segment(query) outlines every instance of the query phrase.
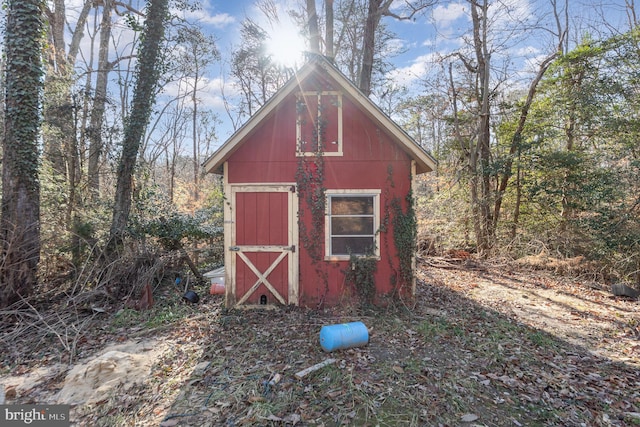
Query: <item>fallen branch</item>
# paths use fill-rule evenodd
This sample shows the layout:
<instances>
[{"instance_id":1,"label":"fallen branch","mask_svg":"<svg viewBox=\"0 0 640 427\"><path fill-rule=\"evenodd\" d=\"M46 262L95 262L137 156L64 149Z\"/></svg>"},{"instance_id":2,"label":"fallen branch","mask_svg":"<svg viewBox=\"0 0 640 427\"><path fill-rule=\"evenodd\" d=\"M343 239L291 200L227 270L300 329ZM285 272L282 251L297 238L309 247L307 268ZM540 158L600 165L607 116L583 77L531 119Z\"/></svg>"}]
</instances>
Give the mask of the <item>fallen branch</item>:
<instances>
[{"instance_id":1,"label":"fallen branch","mask_svg":"<svg viewBox=\"0 0 640 427\"><path fill-rule=\"evenodd\" d=\"M181 243L178 241L176 241L177 247L181 254L183 259L188 265L190 269L195 276L199 282L206 282L206 280L202 274L191 259L188 253Z\"/></svg>"},{"instance_id":2,"label":"fallen branch","mask_svg":"<svg viewBox=\"0 0 640 427\"><path fill-rule=\"evenodd\" d=\"M297 379L301 379L308 375L309 374L336 362L336 359L331 358L326 360L315 365L309 367L305 369L294 374L294 375Z\"/></svg>"},{"instance_id":3,"label":"fallen branch","mask_svg":"<svg viewBox=\"0 0 640 427\"><path fill-rule=\"evenodd\" d=\"M473 260L466 258L437 257L431 257L425 258L421 257L417 257L417 261L420 263L431 267L443 269L468 270L479 271L486 271L487 268L481 264Z\"/></svg>"}]
</instances>

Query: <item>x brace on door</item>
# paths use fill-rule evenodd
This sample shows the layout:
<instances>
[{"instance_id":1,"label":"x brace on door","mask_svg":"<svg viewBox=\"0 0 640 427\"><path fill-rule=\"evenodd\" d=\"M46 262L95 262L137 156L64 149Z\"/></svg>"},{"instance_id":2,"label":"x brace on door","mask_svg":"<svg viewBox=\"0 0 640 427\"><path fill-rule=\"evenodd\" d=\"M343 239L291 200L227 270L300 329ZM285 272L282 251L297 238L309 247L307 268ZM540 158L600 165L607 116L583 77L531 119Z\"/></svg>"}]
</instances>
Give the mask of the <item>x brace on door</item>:
<instances>
[{"instance_id":1,"label":"x brace on door","mask_svg":"<svg viewBox=\"0 0 640 427\"><path fill-rule=\"evenodd\" d=\"M278 257L273 262L267 270L263 273L260 272L243 252L239 250L237 254L245 263L257 277L257 281L253 285L237 303L239 305L243 303L256 291L260 284L264 284L278 300L281 304L285 305L287 304L285 300L276 290L267 279L267 278L277 266L288 254L289 247L276 246L274 247L262 247L261 252L271 252L282 251Z\"/></svg>"},{"instance_id":2,"label":"x brace on door","mask_svg":"<svg viewBox=\"0 0 640 427\"><path fill-rule=\"evenodd\" d=\"M225 203L225 246L229 249L225 250L225 265L229 265L229 273L226 300L227 305L238 306L254 299L261 289L273 295L273 300L283 305L298 305L298 255L296 249L298 238L297 216L298 210L298 201L294 183L263 184L239 183L237 184L225 184L225 194L229 195L230 203ZM269 258L255 257L256 253L270 253ZM242 273L242 283L238 282L238 274L243 268L246 273ZM251 283L251 276L257 278ZM250 205L247 212L246 202Z\"/></svg>"}]
</instances>

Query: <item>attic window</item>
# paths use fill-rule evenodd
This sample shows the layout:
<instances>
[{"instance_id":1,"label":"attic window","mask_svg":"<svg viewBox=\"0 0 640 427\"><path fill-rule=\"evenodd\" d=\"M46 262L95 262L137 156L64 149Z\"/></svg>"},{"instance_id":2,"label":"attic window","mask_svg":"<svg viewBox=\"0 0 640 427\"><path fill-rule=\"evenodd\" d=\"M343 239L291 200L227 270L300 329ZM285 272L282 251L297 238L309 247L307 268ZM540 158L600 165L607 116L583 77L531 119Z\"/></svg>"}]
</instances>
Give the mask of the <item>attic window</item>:
<instances>
[{"instance_id":1,"label":"attic window","mask_svg":"<svg viewBox=\"0 0 640 427\"><path fill-rule=\"evenodd\" d=\"M297 95L296 104L297 117L296 124L296 155L303 156L315 155L319 153L329 156L342 156L342 93L335 91L320 91L316 92L302 92Z\"/></svg>"},{"instance_id":2,"label":"attic window","mask_svg":"<svg viewBox=\"0 0 640 427\"><path fill-rule=\"evenodd\" d=\"M327 190L327 218L325 222L325 259L332 260L338 260L349 259L350 255L374 256L379 257L379 235L378 231L380 222L380 190Z\"/></svg>"}]
</instances>

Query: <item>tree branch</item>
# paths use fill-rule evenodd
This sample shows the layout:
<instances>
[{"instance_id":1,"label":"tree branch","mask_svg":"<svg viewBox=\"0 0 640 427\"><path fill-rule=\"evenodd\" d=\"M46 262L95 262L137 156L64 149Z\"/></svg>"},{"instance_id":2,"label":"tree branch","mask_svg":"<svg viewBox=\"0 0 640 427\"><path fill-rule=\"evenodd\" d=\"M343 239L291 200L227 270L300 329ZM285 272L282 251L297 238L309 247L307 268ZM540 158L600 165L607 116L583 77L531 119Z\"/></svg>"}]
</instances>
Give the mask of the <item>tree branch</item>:
<instances>
[{"instance_id":1,"label":"tree branch","mask_svg":"<svg viewBox=\"0 0 640 427\"><path fill-rule=\"evenodd\" d=\"M409 1L405 0L405 4L407 9L411 11L410 15L404 16L394 13L390 11L390 7L393 2L392 1L388 1L383 5L383 9L380 13L384 16L392 17L398 20L411 20L418 13L425 9L434 5L436 3L433 1L421 1L415 6Z\"/></svg>"},{"instance_id":2,"label":"tree branch","mask_svg":"<svg viewBox=\"0 0 640 427\"><path fill-rule=\"evenodd\" d=\"M123 8L129 12L137 15L141 17L145 17L145 14L137 9L134 8L130 5L125 3L119 2L115 2L114 4L115 6L119 6ZM116 8L116 13L121 16L125 13L118 11Z\"/></svg>"}]
</instances>

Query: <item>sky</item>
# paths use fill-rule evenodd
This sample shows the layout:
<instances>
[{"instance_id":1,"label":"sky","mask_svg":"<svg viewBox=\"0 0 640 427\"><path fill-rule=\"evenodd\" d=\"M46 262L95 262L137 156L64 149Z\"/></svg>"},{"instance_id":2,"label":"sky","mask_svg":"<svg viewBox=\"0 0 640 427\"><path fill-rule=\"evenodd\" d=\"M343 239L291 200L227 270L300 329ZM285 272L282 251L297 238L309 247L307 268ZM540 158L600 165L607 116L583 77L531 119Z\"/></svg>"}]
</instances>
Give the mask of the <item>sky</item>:
<instances>
[{"instance_id":1,"label":"sky","mask_svg":"<svg viewBox=\"0 0 640 427\"><path fill-rule=\"evenodd\" d=\"M408 85L422 77L432 67L437 39L453 48L460 42L454 32L467 27L463 0L444 6L439 6L428 13L419 15L412 21L398 21L384 17L386 25L399 36L393 43L406 52L392 59L397 69L393 73L399 84ZM189 18L198 20L208 27L216 37L218 46L224 56L230 52L233 46L237 46L240 38L239 29L243 18L249 17L262 23L266 23L254 0L217 1L205 0L202 9L192 14ZM274 53L280 50L285 51L300 45L301 41L296 42L296 30L293 24L289 23L285 11L289 9L299 9L302 2L293 0L274 0L280 11L281 24L272 33L274 40L280 41ZM218 135L221 144L233 131L227 122L226 113L220 113L222 121ZM228 79L224 62L222 69L217 69L218 77L213 77L210 88L214 89ZM210 98L213 108L220 110L222 99L217 99L219 105L215 104L216 96ZM440 22L443 33L437 34L434 21ZM317 1L318 12L323 10L322 1Z\"/></svg>"},{"instance_id":2,"label":"sky","mask_svg":"<svg viewBox=\"0 0 640 427\"><path fill-rule=\"evenodd\" d=\"M436 62L462 47L471 27L467 0L450 0L440 2L425 13L417 15L412 21L400 21L385 17L384 22L397 36L393 43L405 52L391 59L395 69L390 75L398 85L411 87L421 81L437 67ZM490 9L490 19L500 35L495 42L496 53L492 60L501 67L513 67L513 87L524 84L539 62L553 50L558 40L547 30L554 27L549 0L501 0L501 11ZM223 54L223 62L233 46L238 45L240 24L246 16L261 22L265 22L253 0L216 1L204 0L202 9L194 14L192 18L202 20L217 38L218 47ZM569 0L572 23L576 27L588 27L590 22L597 21L599 14L607 14L615 26L619 20L624 20L624 0L608 0L606 7L599 7L601 0ZM296 44L294 27L283 20L278 28L274 29L273 38L280 41L282 51ZM218 136L221 144L233 131L227 122L227 118L223 112L220 116L222 123ZM215 71L218 75L212 76L211 91L228 79L224 65ZM293 8L300 8L300 0L273 0L281 11ZM522 22L539 28L533 35L513 30L522 28ZM219 109L221 100L214 95L208 98L213 108ZM397 0L391 8L396 10L404 1ZM324 2L317 0L317 9L321 13ZM280 13L281 18L286 18L286 13Z\"/></svg>"},{"instance_id":3,"label":"sky","mask_svg":"<svg viewBox=\"0 0 640 427\"><path fill-rule=\"evenodd\" d=\"M437 5L418 15L411 21L400 21L387 17L383 18L385 25L398 36L392 44L405 52L390 59L395 69L389 75L398 86L415 88L438 69L438 62L449 56L454 52L464 48L471 26L467 0L440 0ZM509 69L509 88L526 85L537 64L552 51L557 42L549 30L555 26L550 9L550 0L494 0L491 4L500 4L500 8L490 8L489 17L498 36L493 43L495 50L492 59L496 70ZM212 34L222 55L222 61L208 71L206 89L199 94L203 106L217 113L220 123L217 129L217 140L213 146L221 145L233 132L232 122L225 110L222 95L222 87L226 95L233 95L233 87L230 83L229 71L230 51L239 44L241 23L247 16L268 27L254 0L200 0L202 7L195 11L173 11L184 16L188 21L200 23L205 31ZM625 19L624 4L632 0L569 0L572 27L593 32L600 30L592 24L598 21L600 15L606 15L613 28L623 27ZM304 0L272 0L280 11L281 23L274 28L267 28L276 42L273 50L273 54L286 53L290 49L302 49L302 40L297 37L295 26L287 20L286 9L301 9ZM68 0L68 13L78 9L84 0ZM167 97L177 94L179 88L169 86L164 88ZM532 33L519 31L523 23L538 28ZM120 36L119 43L126 50L128 36L125 30ZM396 11L405 0L396 0L391 10ZM316 0L318 12L323 10L323 0ZM142 5L145 0L133 0ZM607 6L597 6L604 1Z\"/></svg>"}]
</instances>

